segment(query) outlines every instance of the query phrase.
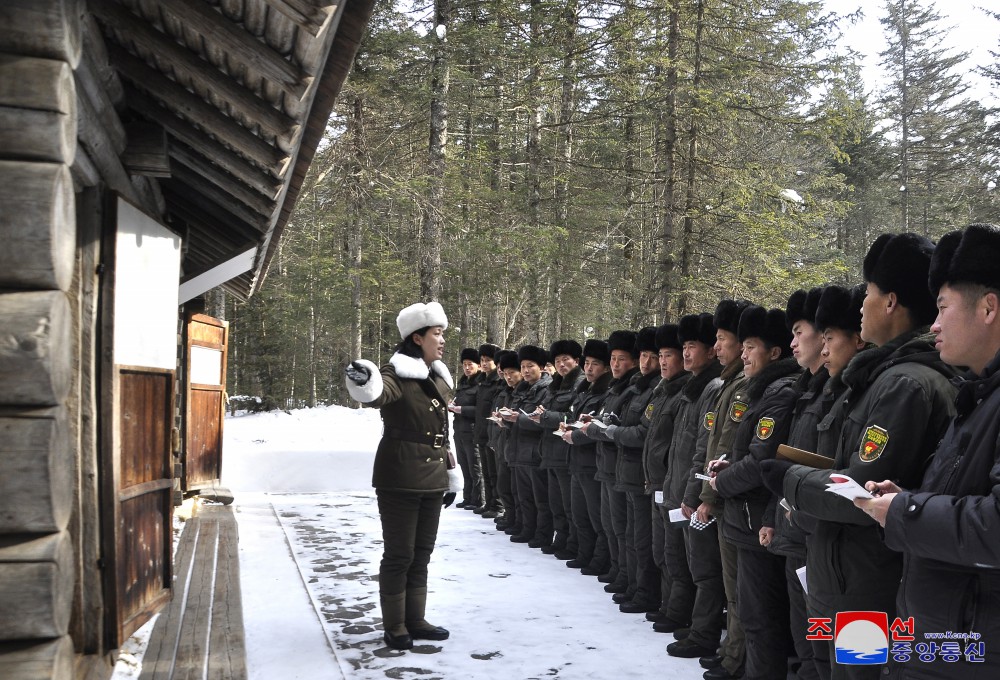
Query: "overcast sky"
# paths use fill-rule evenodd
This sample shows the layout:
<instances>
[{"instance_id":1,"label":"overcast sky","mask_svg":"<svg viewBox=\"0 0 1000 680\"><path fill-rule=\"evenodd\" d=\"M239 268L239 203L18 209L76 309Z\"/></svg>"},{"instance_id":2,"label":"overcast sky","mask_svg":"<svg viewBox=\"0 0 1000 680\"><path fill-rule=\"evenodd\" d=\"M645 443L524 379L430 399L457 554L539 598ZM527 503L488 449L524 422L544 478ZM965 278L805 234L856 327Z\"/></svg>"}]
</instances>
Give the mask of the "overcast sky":
<instances>
[{"instance_id":1,"label":"overcast sky","mask_svg":"<svg viewBox=\"0 0 1000 680\"><path fill-rule=\"evenodd\" d=\"M1000 51L1000 23L986 15L978 8L993 4L995 0L924 0L925 4L933 5L942 18L941 29L948 29L945 46L956 52L967 51L971 54L967 66L970 84L977 96L992 97L994 102L1000 100L984 79L971 73L976 66L984 65L994 60L989 51ZM844 43L865 56L864 63L864 78L870 90L878 87L882 74L879 65L879 53L885 49L885 37L879 19L885 15L884 1L838 0L824 0L828 9L844 16L862 8L866 17L855 26L844 26Z\"/></svg>"}]
</instances>

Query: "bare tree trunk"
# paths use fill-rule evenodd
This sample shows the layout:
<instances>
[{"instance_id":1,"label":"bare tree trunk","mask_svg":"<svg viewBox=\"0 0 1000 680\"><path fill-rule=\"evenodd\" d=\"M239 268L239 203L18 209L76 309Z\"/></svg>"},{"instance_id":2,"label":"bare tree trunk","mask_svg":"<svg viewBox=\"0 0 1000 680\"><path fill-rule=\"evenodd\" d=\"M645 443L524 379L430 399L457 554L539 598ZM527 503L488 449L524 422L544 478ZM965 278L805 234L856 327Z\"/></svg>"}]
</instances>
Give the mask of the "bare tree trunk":
<instances>
[{"instance_id":1,"label":"bare tree trunk","mask_svg":"<svg viewBox=\"0 0 1000 680\"><path fill-rule=\"evenodd\" d=\"M658 309L663 312L666 318L670 317L671 297L676 286L674 250L675 246L674 221L676 207L674 202L676 185L675 159L677 136L676 101L677 73L677 64L679 37L679 0L672 0L669 8L667 50L668 60L665 79L665 105L662 111L662 174L663 178L661 211L662 221L660 239L661 260L659 269L661 281L659 292Z\"/></svg>"},{"instance_id":2,"label":"bare tree trunk","mask_svg":"<svg viewBox=\"0 0 1000 680\"><path fill-rule=\"evenodd\" d=\"M683 240L681 252L681 276L683 280L688 281L691 273L695 238L694 229L694 215L696 200L696 170L698 162L699 114L698 93L702 77L702 39L704 28L704 0L698 0L694 50L694 71L691 88L692 92L692 116L689 131L685 208L683 226ZM689 293L685 289L678 299L677 312L679 316L687 313L689 302Z\"/></svg>"},{"instance_id":3,"label":"bare tree trunk","mask_svg":"<svg viewBox=\"0 0 1000 680\"><path fill-rule=\"evenodd\" d=\"M349 122L349 132L351 136L354 155L351 176L349 180L351 201L347 240L348 244L348 267L351 290L351 329L349 355L352 359L362 356L362 330L361 308L362 294L361 275L362 253L362 223L361 216L363 201L363 189L360 187L364 153L364 103L362 97L355 96L352 117Z\"/></svg>"},{"instance_id":4,"label":"bare tree trunk","mask_svg":"<svg viewBox=\"0 0 1000 680\"><path fill-rule=\"evenodd\" d=\"M425 300L438 300L441 293L441 254L443 235L444 209L444 175L445 171L448 116L449 66L447 44L447 34L450 18L450 0L435 0L435 20L431 38L434 42L432 69L428 169L429 180L427 201L423 209L420 260L420 279L421 297Z\"/></svg>"},{"instance_id":5,"label":"bare tree trunk","mask_svg":"<svg viewBox=\"0 0 1000 680\"><path fill-rule=\"evenodd\" d=\"M530 0L530 35L532 51L527 79L528 98L532 113L529 118L526 151L528 167L527 179L528 185L528 207L529 239L539 235L541 224L540 206L541 200L541 130L543 115L543 105L540 89L541 67L540 58L536 50L540 50L541 28L541 0ZM545 309L548 302L545 293L545 281L544 272L537 268L532 270L529 312L532 321L527 324L527 342L537 345L546 334L546 319Z\"/></svg>"}]
</instances>

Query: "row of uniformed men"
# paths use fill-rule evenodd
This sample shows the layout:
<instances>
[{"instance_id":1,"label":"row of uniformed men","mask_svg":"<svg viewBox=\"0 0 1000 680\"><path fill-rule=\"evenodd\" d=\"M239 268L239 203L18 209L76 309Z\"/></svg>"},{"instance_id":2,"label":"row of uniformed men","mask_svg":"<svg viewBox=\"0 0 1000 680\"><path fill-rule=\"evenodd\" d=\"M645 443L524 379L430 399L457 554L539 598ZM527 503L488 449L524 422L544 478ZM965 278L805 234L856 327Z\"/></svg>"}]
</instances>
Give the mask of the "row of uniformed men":
<instances>
[{"instance_id":1,"label":"row of uniformed men","mask_svg":"<svg viewBox=\"0 0 1000 680\"><path fill-rule=\"evenodd\" d=\"M840 611L880 611L894 621L903 558L884 544L876 519L827 489L832 472L775 459L779 443L833 458L832 469L865 483L894 480L880 491L919 487L924 466L954 415L956 369L941 360L928 327L936 316L935 293L969 267L953 263L955 248L936 254L932 241L908 233L877 238L864 261L864 284L853 289L836 286L794 292L784 309L767 310L744 301L722 300L713 314L688 315L676 325L613 333L607 342L560 340L547 351L529 344L512 353L489 345L462 351L463 371L454 402L456 447L467 478L463 505L497 521L513 540L553 554L583 573L598 576L624 612L645 613L658 632L674 632L679 639L666 648L672 656L700 657L706 678L785 678L792 651L798 678L877 677L881 667L831 663L832 635L810 641L817 620L833 620ZM808 597L797 572L806 567ZM983 275L970 279L981 287L993 280ZM552 377L544 370L550 356L556 372ZM978 226L999 242L996 228ZM670 522L672 510L686 521Z\"/></svg>"}]
</instances>

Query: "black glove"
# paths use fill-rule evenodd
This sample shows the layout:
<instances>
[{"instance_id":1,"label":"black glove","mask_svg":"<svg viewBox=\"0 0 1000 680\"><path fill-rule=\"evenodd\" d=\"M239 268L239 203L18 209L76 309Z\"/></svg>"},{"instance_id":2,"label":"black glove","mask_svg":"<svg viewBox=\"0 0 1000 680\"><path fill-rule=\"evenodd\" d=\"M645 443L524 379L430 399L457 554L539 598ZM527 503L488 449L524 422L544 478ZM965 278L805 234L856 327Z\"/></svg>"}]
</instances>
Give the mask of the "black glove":
<instances>
[{"instance_id":1,"label":"black glove","mask_svg":"<svg viewBox=\"0 0 1000 680\"><path fill-rule=\"evenodd\" d=\"M362 386L366 384L370 378L370 371L368 368L356 361L352 361L345 369L345 372L348 378L358 386Z\"/></svg>"},{"instance_id":2,"label":"black glove","mask_svg":"<svg viewBox=\"0 0 1000 680\"><path fill-rule=\"evenodd\" d=\"M762 479L763 485L780 498L784 496L783 486L785 474L794 463L787 461L774 459L761 460L759 466Z\"/></svg>"},{"instance_id":3,"label":"black glove","mask_svg":"<svg viewBox=\"0 0 1000 680\"><path fill-rule=\"evenodd\" d=\"M456 498L456 492L446 492L443 497L443 506L446 508L450 506L454 502Z\"/></svg>"}]
</instances>

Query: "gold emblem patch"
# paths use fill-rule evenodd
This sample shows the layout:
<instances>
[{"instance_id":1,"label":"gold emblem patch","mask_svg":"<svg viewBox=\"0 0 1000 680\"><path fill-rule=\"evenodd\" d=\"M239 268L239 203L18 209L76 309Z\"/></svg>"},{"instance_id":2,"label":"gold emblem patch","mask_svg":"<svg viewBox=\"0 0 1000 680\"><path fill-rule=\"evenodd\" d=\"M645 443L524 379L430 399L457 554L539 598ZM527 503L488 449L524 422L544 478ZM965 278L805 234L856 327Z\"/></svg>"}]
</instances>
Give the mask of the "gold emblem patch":
<instances>
[{"instance_id":1,"label":"gold emblem patch","mask_svg":"<svg viewBox=\"0 0 1000 680\"><path fill-rule=\"evenodd\" d=\"M715 421L715 413L710 411L705 414L704 419L704 428L709 431L712 431Z\"/></svg>"},{"instance_id":2,"label":"gold emblem patch","mask_svg":"<svg viewBox=\"0 0 1000 680\"><path fill-rule=\"evenodd\" d=\"M645 416L647 420L651 420L653 415L654 409L654 403L648 404L645 412Z\"/></svg>"},{"instance_id":3,"label":"gold emblem patch","mask_svg":"<svg viewBox=\"0 0 1000 680\"><path fill-rule=\"evenodd\" d=\"M867 462L871 462L877 459L884 451L889 439L889 433L883 428L878 426L872 425L866 431L859 450L859 456L862 461Z\"/></svg>"},{"instance_id":4,"label":"gold emblem patch","mask_svg":"<svg viewBox=\"0 0 1000 680\"><path fill-rule=\"evenodd\" d=\"M747 403L737 400L732 403L729 412L730 419L737 423L741 422L745 414L749 407Z\"/></svg>"},{"instance_id":5,"label":"gold emblem patch","mask_svg":"<svg viewBox=\"0 0 1000 680\"><path fill-rule=\"evenodd\" d=\"M758 422L756 429L756 437L761 440L766 440L773 434L775 423L774 419L770 417L762 417Z\"/></svg>"}]
</instances>

